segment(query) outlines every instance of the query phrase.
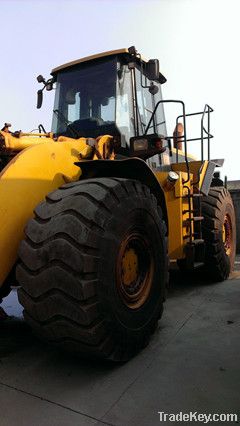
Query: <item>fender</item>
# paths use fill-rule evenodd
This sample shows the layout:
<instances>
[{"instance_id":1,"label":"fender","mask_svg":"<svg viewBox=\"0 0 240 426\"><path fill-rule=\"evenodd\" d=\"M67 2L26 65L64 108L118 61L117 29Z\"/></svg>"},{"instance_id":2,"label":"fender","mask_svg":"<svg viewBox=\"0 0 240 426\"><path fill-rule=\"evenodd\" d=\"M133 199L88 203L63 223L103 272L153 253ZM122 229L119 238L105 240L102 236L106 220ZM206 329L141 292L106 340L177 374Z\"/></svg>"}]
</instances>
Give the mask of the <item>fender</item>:
<instances>
[{"instance_id":1,"label":"fender","mask_svg":"<svg viewBox=\"0 0 240 426\"><path fill-rule=\"evenodd\" d=\"M164 192L159 183L156 177L144 160L137 158L129 158L131 159L117 160L112 161L110 160L100 160L96 161L92 160L88 160L81 162L75 162L76 165L81 168L81 179L84 179L96 177L118 177L130 179L135 179L148 186L150 190L156 198L163 211L163 218L168 228L168 218Z\"/></svg>"},{"instance_id":2,"label":"fender","mask_svg":"<svg viewBox=\"0 0 240 426\"><path fill-rule=\"evenodd\" d=\"M49 192L53 191L67 182L80 180L81 170L73 163L79 160L79 153L83 152L86 148L86 138L81 139L58 142L51 140L36 144L24 149L17 154L0 173L0 290L6 280L17 259L17 253L19 244L24 236L24 228L28 220L33 216L34 208L42 201Z\"/></svg>"}]
</instances>

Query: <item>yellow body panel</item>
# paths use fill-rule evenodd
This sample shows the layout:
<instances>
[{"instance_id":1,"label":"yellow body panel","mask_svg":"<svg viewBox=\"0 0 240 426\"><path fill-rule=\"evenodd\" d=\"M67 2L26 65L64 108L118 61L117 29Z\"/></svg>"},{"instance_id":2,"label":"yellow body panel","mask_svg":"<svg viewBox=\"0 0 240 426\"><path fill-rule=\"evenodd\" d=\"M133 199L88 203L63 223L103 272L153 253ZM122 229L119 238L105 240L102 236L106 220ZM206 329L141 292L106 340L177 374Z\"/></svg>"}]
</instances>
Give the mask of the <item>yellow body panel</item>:
<instances>
[{"instance_id":1,"label":"yellow body panel","mask_svg":"<svg viewBox=\"0 0 240 426\"><path fill-rule=\"evenodd\" d=\"M20 135L22 136L18 138L13 136L11 133L7 132L0 131L0 137L1 135L4 139L4 145L3 147L8 150L19 151L20 151L33 145L38 145L43 143L44 142L50 142L54 143L54 141L52 138L44 136L39 138L39 134L35 135L27 136L27 134Z\"/></svg>"},{"instance_id":2,"label":"yellow body panel","mask_svg":"<svg viewBox=\"0 0 240 426\"><path fill-rule=\"evenodd\" d=\"M168 172L155 172L155 175L164 191L167 209L168 219L168 230L169 228L168 242L169 246L168 247L170 260L180 259L184 257L184 247L187 241L186 235L189 235L189 230L186 226L184 222L187 217L183 212L189 208L187 198L182 197L186 194L187 190L183 188L183 180L187 180L187 174L181 171L177 174L179 174L179 178L176 182L175 186L171 190L167 190L165 185L168 176ZM189 187L190 183L185 184Z\"/></svg>"},{"instance_id":3,"label":"yellow body panel","mask_svg":"<svg viewBox=\"0 0 240 426\"><path fill-rule=\"evenodd\" d=\"M91 148L87 147L85 137L78 140L73 139L56 143L49 138L44 144L42 138L40 144L32 142L32 146L18 153L12 160L3 170L0 175L0 237L0 287L16 261L19 242L23 237L23 233L24 227L28 220L33 214L34 209L38 203L45 198L46 194L54 190L67 182L79 179L81 172L80 168L73 164L79 160L79 154Z\"/></svg>"},{"instance_id":4,"label":"yellow body panel","mask_svg":"<svg viewBox=\"0 0 240 426\"><path fill-rule=\"evenodd\" d=\"M192 176L191 179L193 184L195 181L195 187L199 189L201 188L207 169L209 161L204 161L203 163L200 161L192 161L190 162L189 163L189 169ZM186 163L179 163L177 164L172 164L172 167L171 165L173 171L179 171L186 172L187 168ZM199 171L201 173L198 175Z\"/></svg>"}]
</instances>

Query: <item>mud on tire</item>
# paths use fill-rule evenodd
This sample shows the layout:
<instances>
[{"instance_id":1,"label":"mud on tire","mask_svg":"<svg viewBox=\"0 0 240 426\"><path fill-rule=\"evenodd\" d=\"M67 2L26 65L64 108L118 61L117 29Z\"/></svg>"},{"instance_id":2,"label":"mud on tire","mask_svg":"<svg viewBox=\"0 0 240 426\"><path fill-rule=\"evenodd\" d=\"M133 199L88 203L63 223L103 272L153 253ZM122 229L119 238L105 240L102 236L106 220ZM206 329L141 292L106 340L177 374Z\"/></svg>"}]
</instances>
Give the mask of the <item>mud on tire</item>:
<instances>
[{"instance_id":1,"label":"mud on tire","mask_svg":"<svg viewBox=\"0 0 240 426\"><path fill-rule=\"evenodd\" d=\"M19 252L20 262L17 268L17 278L22 287L19 291L19 299L24 308L25 319L41 337L65 349L80 353L86 356L105 358L117 361L126 361L146 345L162 313L168 270L166 239L166 229L157 201L147 187L136 181L116 178L100 178L71 183L48 195L45 202L41 203L35 210L35 218L30 220L26 228L26 237L20 246ZM135 270L130 268L141 260ZM118 254L123 251L122 257Z\"/></svg>"}]
</instances>

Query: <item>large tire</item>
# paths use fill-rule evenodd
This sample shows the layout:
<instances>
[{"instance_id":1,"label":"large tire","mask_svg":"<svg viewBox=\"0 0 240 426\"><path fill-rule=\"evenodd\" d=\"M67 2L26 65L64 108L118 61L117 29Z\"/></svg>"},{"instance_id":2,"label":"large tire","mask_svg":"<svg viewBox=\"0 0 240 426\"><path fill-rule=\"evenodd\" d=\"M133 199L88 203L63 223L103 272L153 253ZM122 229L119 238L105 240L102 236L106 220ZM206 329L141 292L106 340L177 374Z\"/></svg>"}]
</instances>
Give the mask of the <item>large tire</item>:
<instances>
[{"instance_id":1,"label":"large tire","mask_svg":"<svg viewBox=\"0 0 240 426\"><path fill-rule=\"evenodd\" d=\"M16 278L16 264L14 264L14 265L8 276L0 288L0 303L1 303L3 298L7 297L10 293L12 289L13 286L17 285Z\"/></svg>"},{"instance_id":2,"label":"large tire","mask_svg":"<svg viewBox=\"0 0 240 426\"><path fill-rule=\"evenodd\" d=\"M205 272L215 281L222 281L228 278L231 271L233 270L236 250L236 228L234 206L229 192L223 187L212 187L209 192L208 196L203 197L202 206L202 215L204 216L203 227L203 237L205 241Z\"/></svg>"},{"instance_id":3,"label":"large tire","mask_svg":"<svg viewBox=\"0 0 240 426\"><path fill-rule=\"evenodd\" d=\"M80 353L86 356L97 357L119 361L126 361L146 345L162 313L168 270L168 264L166 242L166 229L156 200L147 187L136 181L116 178L99 178L86 180L68 184L47 196L46 200L36 208L34 219L30 220L26 228L26 239L21 243L19 251L20 262L17 269L17 279L22 287L19 291L19 299L24 308L25 319L39 335L65 349Z\"/></svg>"},{"instance_id":4,"label":"large tire","mask_svg":"<svg viewBox=\"0 0 240 426\"><path fill-rule=\"evenodd\" d=\"M2 299L6 297L10 294L11 290L10 282L8 281L4 282L4 283L0 289L0 304L2 301Z\"/></svg>"}]
</instances>

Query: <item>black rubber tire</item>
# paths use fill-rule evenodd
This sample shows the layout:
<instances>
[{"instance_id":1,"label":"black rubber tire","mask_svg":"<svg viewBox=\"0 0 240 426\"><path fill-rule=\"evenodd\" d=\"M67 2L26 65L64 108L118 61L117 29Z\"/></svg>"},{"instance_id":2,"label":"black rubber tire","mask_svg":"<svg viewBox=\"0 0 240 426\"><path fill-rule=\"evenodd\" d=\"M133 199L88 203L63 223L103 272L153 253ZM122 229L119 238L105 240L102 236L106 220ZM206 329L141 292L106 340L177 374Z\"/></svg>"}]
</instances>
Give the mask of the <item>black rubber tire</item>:
<instances>
[{"instance_id":1,"label":"black rubber tire","mask_svg":"<svg viewBox=\"0 0 240 426\"><path fill-rule=\"evenodd\" d=\"M10 293L12 289L12 287L17 285L16 278L16 263L15 263L11 270L6 279L0 288L0 303L1 303L3 298L7 297Z\"/></svg>"},{"instance_id":2,"label":"black rubber tire","mask_svg":"<svg viewBox=\"0 0 240 426\"><path fill-rule=\"evenodd\" d=\"M97 357L118 361L126 361L146 345L162 313L168 274L168 265L166 235L166 227L162 219L161 212L156 200L147 187L136 181L117 178L100 178L86 180L68 184L48 195L45 202L41 203L35 210L35 218L29 221L25 232L26 238L20 245L19 254L20 262L17 268L17 279L21 287L18 293L20 302L24 308L24 317L37 334L65 349L80 353L84 356ZM116 287L116 271L115 266L121 240L127 233L136 228L147 238L154 257L154 272L149 296L142 306L133 310L124 304Z\"/></svg>"},{"instance_id":3,"label":"black rubber tire","mask_svg":"<svg viewBox=\"0 0 240 426\"><path fill-rule=\"evenodd\" d=\"M9 281L5 281L1 288L0 289L0 304L2 301L2 299L6 297L10 294L11 290L11 286Z\"/></svg>"},{"instance_id":4,"label":"black rubber tire","mask_svg":"<svg viewBox=\"0 0 240 426\"><path fill-rule=\"evenodd\" d=\"M202 214L204 218L202 229L203 231L203 238L205 241L205 272L215 281L222 281L228 278L232 270L233 270L236 250L236 227L234 207L231 196L225 187L212 187L209 192L208 196L204 196L202 199ZM222 229L223 229L224 220L226 215L227 215L231 224L231 249L228 255L224 246Z\"/></svg>"}]
</instances>

